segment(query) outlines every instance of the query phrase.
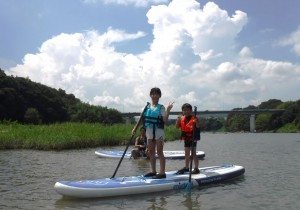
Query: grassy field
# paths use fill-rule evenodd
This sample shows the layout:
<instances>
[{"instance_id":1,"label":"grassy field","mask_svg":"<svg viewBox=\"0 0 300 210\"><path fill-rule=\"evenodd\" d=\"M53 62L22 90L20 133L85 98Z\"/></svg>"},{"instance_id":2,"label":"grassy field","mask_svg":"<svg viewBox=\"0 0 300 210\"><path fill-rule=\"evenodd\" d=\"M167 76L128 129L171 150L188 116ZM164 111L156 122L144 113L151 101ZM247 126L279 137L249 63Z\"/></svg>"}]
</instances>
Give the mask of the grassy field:
<instances>
[{"instance_id":1,"label":"grassy field","mask_svg":"<svg viewBox=\"0 0 300 210\"><path fill-rule=\"evenodd\" d=\"M26 125L11 122L0 124L0 149L28 149L51 150L75 149L92 147L105 146L124 145L128 143L131 138L131 132L133 128L133 125L127 124L120 124L109 126L93 123L64 123L45 125ZM175 128L175 126L167 126L165 129L167 140L179 139L180 131ZM139 133L137 130L137 136Z\"/></svg>"},{"instance_id":2,"label":"grassy field","mask_svg":"<svg viewBox=\"0 0 300 210\"><path fill-rule=\"evenodd\" d=\"M14 122L5 122L0 124L0 150L7 149L26 149L49 150L59 150L72 149L89 148L101 146L108 146L125 145L131 140L131 132L134 125L126 124L119 124L108 126L95 123L61 123L46 125L25 125ZM167 141L172 141L180 138L180 130L176 129L174 125L165 127L165 133ZM296 133L300 130L292 124L289 124L275 131L279 133ZM133 140L130 144L134 144ZM137 130L137 135L140 133ZM224 131L223 129L218 132Z\"/></svg>"}]
</instances>

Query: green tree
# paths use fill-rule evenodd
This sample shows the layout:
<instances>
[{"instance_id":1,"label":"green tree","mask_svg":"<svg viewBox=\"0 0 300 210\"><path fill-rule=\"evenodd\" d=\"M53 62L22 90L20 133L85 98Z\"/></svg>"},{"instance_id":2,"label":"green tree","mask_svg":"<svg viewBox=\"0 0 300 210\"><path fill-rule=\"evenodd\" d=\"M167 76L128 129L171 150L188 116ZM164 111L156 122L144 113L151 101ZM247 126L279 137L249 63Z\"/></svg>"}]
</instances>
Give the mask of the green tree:
<instances>
[{"instance_id":1,"label":"green tree","mask_svg":"<svg viewBox=\"0 0 300 210\"><path fill-rule=\"evenodd\" d=\"M261 132L267 130L269 130L269 126L271 119L272 114L259 114L256 118L256 123L255 127L257 132Z\"/></svg>"},{"instance_id":2,"label":"green tree","mask_svg":"<svg viewBox=\"0 0 300 210\"><path fill-rule=\"evenodd\" d=\"M299 132L300 130L300 100L297 100L296 102L297 106L297 110L298 110L295 120L295 123L298 128Z\"/></svg>"},{"instance_id":3,"label":"green tree","mask_svg":"<svg viewBox=\"0 0 300 210\"><path fill-rule=\"evenodd\" d=\"M232 132L245 131L249 131L250 129L250 123L249 116L248 114L234 113L230 113L227 118L225 125L226 132L227 131ZM233 110L241 110L243 109L237 108Z\"/></svg>"},{"instance_id":4,"label":"green tree","mask_svg":"<svg viewBox=\"0 0 300 210\"><path fill-rule=\"evenodd\" d=\"M204 118L200 119L201 130L204 131L214 131L218 130L223 127L223 123L218 119L216 118Z\"/></svg>"},{"instance_id":5,"label":"green tree","mask_svg":"<svg viewBox=\"0 0 300 210\"><path fill-rule=\"evenodd\" d=\"M25 114L24 118L25 122L33 124L40 124L41 121L38 110L34 108L28 108L25 113Z\"/></svg>"},{"instance_id":6,"label":"green tree","mask_svg":"<svg viewBox=\"0 0 300 210\"><path fill-rule=\"evenodd\" d=\"M298 103L292 102L286 102L284 107L285 107L285 110L281 117L282 123L285 124L289 123L294 122L295 118L296 120L297 115L300 111L300 107L296 104Z\"/></svg>"},{"instance_id":7,"label":"green tree","mask_svg":"<svg viewBox=\"0 0 300 210\"><path fill-rule=\"evenodd\" d=\"M277 99L271 99L265 102L263 102L257 107L260 109L274 109L279 105L283 102L282 101Z\"/></svg>"},{"instance_id":8,"label":"green tree","mask_svg":"<svg viewBox=\"0 0 300 210\"><path fill-rule=\"evenodd\" d=\"M76 112L73 113L71 117L71 121L78 122L97 122L105 124L112 124L124 122L122 118L121 113L114 109L109 109L106 107L97 106L93 105L90 105L86 103L80 103L76 105Z\"/></svg>"},{"instance_id":9,"label":"green tree","mask_svg":"<svg viewBox=\"0 0 300 210\"><path fill-rule=\"evenodd\" d=\"M24 98L16 91L16 89L9 87L5 87L0 89L0 104L1 110L0 115L0 119L3 120L23 121L24 114L26 109L26 106L24 102Z\"/></svg>"},{"instance_id":10,"label":"green tree","mask_svg":"<svg viewBox=\"0 0 300 210\"><path fill-rule=\"evenodd\" d=\"M263 129L265 130L259 130L262 131L275 130L282 126L282 124L281 117L282 113L275 113L273 114L261 115L262 119L258 118L258 120L265 120L265 124L266 123L263 127L262 125L263 124L258 124L259 129L256 130ZM263 109L283 109L279 107L282 106L283 101L276 99L271 99L269 100L261 103L258 107L258 108ZM267 118L269 118L267 123ZM258 123L263 123L261 122L260 122ZM262 127L260 127L261 125Z\"/></svg>"}]
</instances>

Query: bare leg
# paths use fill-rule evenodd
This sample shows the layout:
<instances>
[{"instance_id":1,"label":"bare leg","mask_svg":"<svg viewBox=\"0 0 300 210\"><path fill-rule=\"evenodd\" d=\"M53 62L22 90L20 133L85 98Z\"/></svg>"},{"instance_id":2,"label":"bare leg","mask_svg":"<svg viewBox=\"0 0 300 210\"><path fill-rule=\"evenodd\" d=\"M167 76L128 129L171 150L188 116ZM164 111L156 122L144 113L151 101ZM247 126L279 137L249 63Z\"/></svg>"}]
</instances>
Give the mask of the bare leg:
<instances>
[{"instance_id":1,"label":"bare leg","mask_svg":"<svg viewBox=\"0 0 300 210\"><path fill-rule=\"evenodd\" d=\"M196 154L196 149L194 146L194 153L193 151L194 156L193 157L195 165L195 168L199 168L199 160Z\"/></svg>"},{"instance_id":2,"label":"bare leg","mask_svg":"<svg viewBox=\"0 0 300 210\"><path fill-rule=\"evenodd\" d=\"M156 141L157 149L157 153L159 157L160 161L160 174L165 174L165 159L163 151L163 139L156 140L157 142Z\"/></svg>"},{"instance_id":3,"label":"bare leg","mask_svg":"<svg viewBox=\"0 0 300 210\"><path fill-rule=\"evenodd\" d=\"M131 155L135 160L137 157L136 151L134 150L132 150Z\"/></svg>"},{"instance_id":4,"label":"bare leg","mask_svg":"<svg viewBox=\"0 0 300 210\"><path fill-rule=\"evenodd\" d=\"M152 171L152 172L156 172L156 164L155 151L156 141L151 140L153 139L148 139L148 152L150 159L150 163Z\"/></svg>"},{"instance_id":5,"label":"bare leg","mask_svg":"<svg viewBox=\"0 0 300 210\"><path fill-rule=\"evenodd\" d=\"M185 147L185 168L189 169L187 168L189 168L190 154L190 147Z\"/></svg>"}]
</instances>

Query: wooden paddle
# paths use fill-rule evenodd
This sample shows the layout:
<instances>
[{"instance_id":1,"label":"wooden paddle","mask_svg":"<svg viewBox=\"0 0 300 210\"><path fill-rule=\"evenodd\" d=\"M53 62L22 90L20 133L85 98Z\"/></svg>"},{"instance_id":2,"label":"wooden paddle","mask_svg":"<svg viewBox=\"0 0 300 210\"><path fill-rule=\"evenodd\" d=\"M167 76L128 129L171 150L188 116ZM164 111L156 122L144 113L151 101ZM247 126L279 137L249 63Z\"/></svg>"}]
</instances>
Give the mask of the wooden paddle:
<instances>
[{"instance_id":1,"label":"wooden paddle","mask_svg":"<svg viewBox=\"0 0 300 210\"><path fill-rule=\"evenodd\" d=\"M149 103L148 101L142 112L140 115L140 117L134 128L134 130L129 141L127 145L119 162L115 170L113 175L112 175L111 179L115 177L116 174L123 159L135 135L135 133L141 122L142 122L143 116L146 110Z\"/></svg>"}]
</instances>

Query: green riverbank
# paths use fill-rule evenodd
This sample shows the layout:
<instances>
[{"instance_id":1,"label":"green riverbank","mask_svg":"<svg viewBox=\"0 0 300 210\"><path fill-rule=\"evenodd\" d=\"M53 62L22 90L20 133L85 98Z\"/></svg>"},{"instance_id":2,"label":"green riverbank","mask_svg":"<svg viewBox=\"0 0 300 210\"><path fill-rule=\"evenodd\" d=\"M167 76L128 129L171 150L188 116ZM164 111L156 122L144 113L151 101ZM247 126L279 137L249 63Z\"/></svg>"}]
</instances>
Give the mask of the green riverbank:
<instances>
[{"instance_id":1,"label":"green riverbank","mask_svg":"<svg viewBox=\"0 0 300 210\"><path fill-rule=\"evenodd\" d=\"M131 132L133 128L133 125L127 124L119 124L108 126L96 123L64 123L45 125L25 125L9 122L11 123L4 123L0 124L0 149L27 149L50 150L78 149L91 147L125 145L131 138ZM174 140L179 138L180 131L175 128L175 126L168 126L165 128L166 134L166 140ZM134 140L130 143L134 144ZM137 136L139 133L137 130Z\"/></svg>"},{"instance_id":2,"label":"green riverbank","mask_svg":"<svg viewBox=\"0 0 300 210\"><path fill-rule=\"evenodd\" d=\"M108 146L125 145L131 140L131 132L134 126L129 124L117 124L109 126L97 123L61 123L45 125L25 125L14 122L8 122L6 123L0 123L0 150L9 149L26 149L49 150L60 150L71 149L90 148L102 146ZM171 141L180 138L180 130L176 129L174 125L165 127L166 140ZM299 132L299 128L296 128L293 124L289 124L274 132L283 133L295 133ZM215 132L226 132L223 128ZM134 144L134 140L130 144ZM137 130L137 135L140 133Z\"/></svg>"}]
</instances>

